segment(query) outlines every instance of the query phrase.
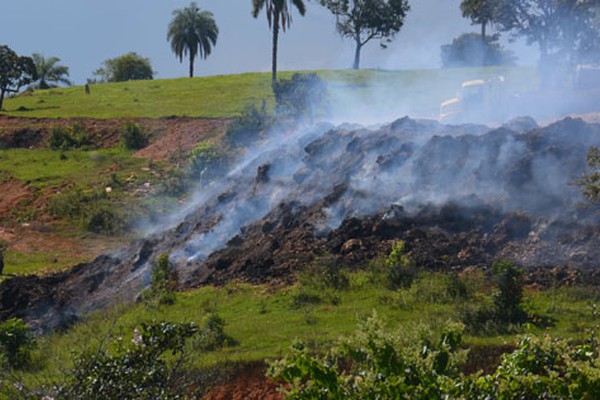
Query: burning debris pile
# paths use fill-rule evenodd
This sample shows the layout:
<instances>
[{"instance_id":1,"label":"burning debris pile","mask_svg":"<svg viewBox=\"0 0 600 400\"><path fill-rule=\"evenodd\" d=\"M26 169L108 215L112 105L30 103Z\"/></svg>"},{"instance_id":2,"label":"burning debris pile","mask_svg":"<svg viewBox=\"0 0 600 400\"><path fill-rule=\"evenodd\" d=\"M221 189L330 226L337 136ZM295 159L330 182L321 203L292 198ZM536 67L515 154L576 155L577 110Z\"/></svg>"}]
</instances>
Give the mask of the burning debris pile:
<instances>
[{"instance_id":1,"label":"burning debris pile","mask_svg":"<svg viewBox=\"0 0 600 400\"><path fill-rule=\"evenodd\" d=\"M600 253L600 228L592 212L577 206L582 199L572 182L583 173L588 147L600 144L600 126L569 118L543 128L527 117L495 129L477 125L445 126L434 122L404 118L376 129L347 125L336 127L322 125L287 136L276 136L252 151L221 181L201 192L174 220L172 226L157 231L135 245L57 275L42 278L26 277L10 279L0 286L0 318L21 317L42 330L57 329L78 319L82 314L117 301L132 301L149 281L150 263L165 252L177 266L182 289L238 278L252 282L291 281L294 273L318 256L330 255L349 267L364 266L372 258L389 250L393 242L401 238L420 269L441 269L484 268L497 258L509 258L533 271L541 281L551 269L577 271L567 276L574 281L581 274L600 283L600 274L596 268Z\"/></svg>"}]
</instances>

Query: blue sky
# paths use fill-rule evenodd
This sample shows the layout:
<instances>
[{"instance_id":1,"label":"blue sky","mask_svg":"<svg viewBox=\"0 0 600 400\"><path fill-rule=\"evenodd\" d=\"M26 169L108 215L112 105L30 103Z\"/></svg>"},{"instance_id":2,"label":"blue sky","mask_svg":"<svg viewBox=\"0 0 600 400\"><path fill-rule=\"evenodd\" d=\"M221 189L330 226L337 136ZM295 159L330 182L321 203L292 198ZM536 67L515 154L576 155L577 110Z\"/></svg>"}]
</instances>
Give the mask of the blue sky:
<instances>
[{"instance_id":1,"label":"blue sky","mask_svg":"<svg viewBox=\"0 0 600 400\"><path fill-rule=\"evenodd\" d=\"M78 84L84 83L105 59L133 51L150 58L158 79L186 76L187 63L180 64L171 51L166 38L166 31L174 9L186 7L190 0L9 0L2 7L2 22L0 26L0 44L6 44L23 56L36 52L61 58L61 63L70 67L71 79ZM461 17L458 8L460 0L411 0L412 9L407 18L403 29L386 51L375 41L363 50L362 67L391 69L436 68L440 66L439 47L463 32L478 30ZM201 76L270 70L270 35L264 14L257 19L251 18L251 0L198 0L201 9L213 12L220 30L217 45L207 60L196 61L196 75ZM313 0L307 2L307 13L305 18L295 14L292 27L280 39L279 66L281 70L350 68L354 49L352 41L340 37L335 31L335 18ZM515 49L522 65L535 62L533 49L518 45Z\"/></svg>"}]
</instances>

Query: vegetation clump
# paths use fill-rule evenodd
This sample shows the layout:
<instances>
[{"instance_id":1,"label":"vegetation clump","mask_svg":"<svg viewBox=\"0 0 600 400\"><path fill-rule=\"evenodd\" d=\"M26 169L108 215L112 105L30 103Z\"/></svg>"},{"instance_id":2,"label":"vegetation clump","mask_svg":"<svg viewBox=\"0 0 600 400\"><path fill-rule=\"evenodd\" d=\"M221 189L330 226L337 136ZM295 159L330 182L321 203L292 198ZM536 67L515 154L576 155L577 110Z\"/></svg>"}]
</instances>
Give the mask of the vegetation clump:
<instances>
[{"instance_id":1,"label":"vegetation clump","mask_svg":"<svg viewBox=\"0 0 600 400\"><path fill-rule=\"evenodd\" d=\"M162 254L154 261L152 265L150 286L142 294L142 298L148 305L154 305L175 304L175 290L177 286L177 272L170 260L168 254Z\"/></svg>"},{"instance_id":2,"label":"vegetation clump","mask_svg":"<svg viewBox=\"0 0 600 400\"><path fill-rule=\"evenodd\" d=\"M460 325L450 324L443 328L437 340L423 332L413 337L403 334L388 331L375 316L360 326L354 335L347 339L341 339L336 347L322 357L311 355L303 344L295 344L289 356L272 364L268 374L286 384L286 398L291 399L401 399L424 398L469 399L537 399L541 398L580 399L591 399L600 397L600 344L594 330L589 331L584 342L575 344L567 340L553 338L548 335L541 337L525 336L519 340L514 351L503 355L499 365L489 374L478 373L467 375L461 374L466 358Z\"/></svg>"},{"instance_id":3,"label":"vegetation clump","mask_svg":"<svg viewBox=\"0 0 600 400\"><path fill-rule=\"evenodd\" d=\"M67 150L80 149L90 145L91 142L85 129L82 125L77 123L68 128L57 126L53 128L47 145L53 150Z\"/></svg>"},{"instance_id":4,"label":"vegetation clump","mask_svg":"<svg viewBox=\"0 0 600 400\"><path fill-rule=\"evenodd\" d=\"M589 171L582 176L576 183L580 187L585 198L592 202L596 203L600 202L600 149L596 147L593 147L589 149L587 156L587 162Z\"/></svg>"},{"instance_id":5,"label":"vegetation clump","mask_svg":"<svg viewBox=\"0 0 600 400\"><path fill-rule=\"evenodd\" d=\"M9 368L21 368L25 366L29 363L31 356L31 351L36 348L37 342L30 329L21 319L16 318L12 318L0 323L0 349L3 360Z\"/></svg>"},{"instance_id":6,"label":"vegetation clump","mask_svg":"<svg viewBox=\"0 0 600 400\"><path fill-rule=\"evenodd\" d=\"M523 289L522 270L518 268L511 262L507 260L500 260L492 264L492 281L495 288L490 297L486 297L480 294L476 304L462 304L459 309L459 317L469 331L473 333L484 333L505 332L527 321L531 318L524 309L523 300Z\"/></svg>"},{"instance_id":7,"label":"vegetation clump","mask_svg":"<svg viewBox=\"0 0 600 400\"><path fill-rule=\"evenodd\" d=\"M183 398L189 388L180 384L184 377L182 367L186 361L186 344L200 331L194 323L173 323L163 322L142 323L141 329L134 329L132 340L128 343L118 340L113 342L114 350L103 348L83 352L76 357L73 369L62 384L57 385L56 393L51 393L58 398L71 399L84 399L96 400L114 398L137 400L138 399L156 399L167 400Z\"/></svg>"},{"instance_id":8,"label":"vegetation clump","mask_svg":"<svg viewBox=\"0 0 600 400\"><path fill-rule=\"evenodd\" d=\"M120 135L121 142L124 147L129 150L138 150L143 148L148 145L148 140L144 133L143 127L136 123L132 122L128 122L122 125Z\"/></svg>"},{"instance_id":9,"label":"vegetation clump","mask_svg":"<svg viewBox=\"0 0 600 400\"><path fill-rule=\"evenodd\" d=\"M395 290L401 288L407 288L411 286L415 279L416 275L416 269L414 261L406 255L405 245L405 241L398 241L393 246L389 255L385 260L385 265L387 269L386 278L388 288Z\"/></svg>"},{"instance_id":10,"label":"vegetation clump","mask_svg":"<svg viewBox=\"0 0 600 400\"><path fill-rule=\"evenodd\" d=\"M93 73L99 77L100 82L123 82L131 80L151 80L154 76L154 72L151 65L150 59L139 55L135 52L132 52L113 58L108 59L104 61L102 66Z\"/></svg>"}]
</instances>

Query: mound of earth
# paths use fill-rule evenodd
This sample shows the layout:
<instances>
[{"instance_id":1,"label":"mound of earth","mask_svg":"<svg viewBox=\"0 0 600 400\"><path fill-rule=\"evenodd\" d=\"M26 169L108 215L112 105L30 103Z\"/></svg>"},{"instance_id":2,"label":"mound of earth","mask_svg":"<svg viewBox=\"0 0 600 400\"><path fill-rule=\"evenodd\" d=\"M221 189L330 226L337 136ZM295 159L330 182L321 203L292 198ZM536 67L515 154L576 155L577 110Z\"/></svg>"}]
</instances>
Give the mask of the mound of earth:
<instances>
[{"instance_id":1,"label":"mound of earth","mask_svg":"<svg viewBox=\"0 0 600 400\"><path fill-rule=\"evenodd\" d=\"M167 252L178 269L181 289L239 279L251 282L292 281L295 273L318 256L329 255L350 268L364 266L371 258L388 251L396 240L404 240L410 255L421 269L458 270L468 268L487 268L495 258L508 258L528 269L530 278L542 283L553 282L599 284L600 231L595 210L579 208L581 196L572 182L584 172L587 148L600 144L600 126L569 118L542 128L525 120L494 129L476 125L444 126L435 122L404 118L379 128L322 125L272 137L254 149L250 149L226 177L196 194L170 223L156 228L154 233L126 248L74 267L71 271L47 277L17 277L0 285L0 318L20 317L44 332L68 325L87 312L117 301L133 301L149 280L150 262Z\"/></svg>"}]
</instances>

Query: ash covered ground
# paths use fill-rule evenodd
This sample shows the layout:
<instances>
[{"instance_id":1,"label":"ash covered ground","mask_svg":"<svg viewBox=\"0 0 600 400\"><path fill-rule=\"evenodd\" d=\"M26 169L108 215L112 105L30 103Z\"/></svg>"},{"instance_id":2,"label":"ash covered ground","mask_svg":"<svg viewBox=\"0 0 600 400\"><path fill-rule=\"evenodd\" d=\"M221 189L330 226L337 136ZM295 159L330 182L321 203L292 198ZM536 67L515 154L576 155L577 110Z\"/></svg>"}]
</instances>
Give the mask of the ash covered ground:
<instances>
[{"instance_id":1,"label":"ash covered ground","mask_svg":"<svg viewBox=\"0 0 600 400\"><path fill-rule=\"evenodd\" d=\"M253 282L293 282L294 274L318 256L329 255L350 269L367 265L370 259L388 251L394 242L402 239L419 269L453 270L488 267L495 259L506 258L529 270L528 279L542 285L559 281L566 284L599 284L600 229L597 210L581 207L582 197L574 182L585 170L585 158L590 145L600 145L600 126L569 118L541 128L530 118L521 118L494 129L480 125L445 126L433 121L403 118L387 125L369 128L356 125L321 125L271 137L255 149L250 149L225 178L198 193L171 221L130 247L103 256L65 272L45 277L16 277L0 284L0 319L20 317L42 332L66 327L87 313L115 302L132 302L149 282L151 261L167 252L177 268L182 290L237 279Z\"/></svg>"}]
</instances>

